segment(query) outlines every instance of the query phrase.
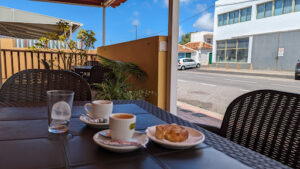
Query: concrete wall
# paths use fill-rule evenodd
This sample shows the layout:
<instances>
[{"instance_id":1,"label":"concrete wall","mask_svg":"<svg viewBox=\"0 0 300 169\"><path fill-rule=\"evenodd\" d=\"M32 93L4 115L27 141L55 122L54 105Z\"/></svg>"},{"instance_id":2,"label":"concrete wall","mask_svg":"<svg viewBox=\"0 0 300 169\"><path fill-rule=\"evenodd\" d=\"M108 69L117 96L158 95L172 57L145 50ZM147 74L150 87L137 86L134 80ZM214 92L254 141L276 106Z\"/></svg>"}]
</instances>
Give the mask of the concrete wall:
<instances>
[{"instance_id":1,"label":"concrete wall","mask_svg":"<svg viewBox=\"0 0 300 169\"><path fill-rule=\"evenodd\" d=\"M269 0L264 0L248 1L246 2L243 0L220 0L216 2L214 21L214 30L213 53L213 62L217 61L216 60L216 41L228 39L235 39L241 37L248 37L252 35L264 34L268 33L277 32L283 32L287 31L300 30L300 24L300 12L294 12L286 14L259 19L256 19L256 5L262 3L271 1ZM222 26L218 26L218 16L217 15L243 8L252 6L252 16L251 21ZM225 5L227 4L236 4L234 5ZM239 2L243 2L245 3L237 3Z\"/></svg>"},{"instance_id":2,"label":"concrete wall","mask_svg":"<svg viewBox=\"0 0 300 169\"><path fill-rule=\"evenodd\" d=\"M139 88L153 91L158 94L155 96L151 96L148 101L157 106L163 109L167 108L166 107L166 102L167 98L166 94L167 84L167 51L162 48L166 47L164 45L167 40L167 37L158 36L152 37L118 44L107 46L97 48L97 54L114 60L119 60L128 62L132 62L136 64L147 73L148 77L142 81L133 80L133 83Z\"/></svg>"},{"instance_id":3,"label":"concrete wall","mask_svg":"<svg viewBox=\"0 0 300 169\"><path fill-rule=\"evenodd\" d=\"M253 37L253 48L252 52L253 54L252 61L254 70L255 69L280 70L284 70L293 71L298 59L300 59L300 31L294 31L290 32L275 33L262 35L257 35ZM278 48L284 48L284 56L278 58Z\"/></svg>"},{"instance_id":4,"label":"concrete wall","mask_svg":"<svg viewBox=\"0 0 300 169\"><path fill-rule=\"evenodd\" d=\"M199 54L200 58L201 65L208 65L209 63L209 53L211 53L211 50L201 50L200 52L202 53Z\"/></svg>"}]
</instances>

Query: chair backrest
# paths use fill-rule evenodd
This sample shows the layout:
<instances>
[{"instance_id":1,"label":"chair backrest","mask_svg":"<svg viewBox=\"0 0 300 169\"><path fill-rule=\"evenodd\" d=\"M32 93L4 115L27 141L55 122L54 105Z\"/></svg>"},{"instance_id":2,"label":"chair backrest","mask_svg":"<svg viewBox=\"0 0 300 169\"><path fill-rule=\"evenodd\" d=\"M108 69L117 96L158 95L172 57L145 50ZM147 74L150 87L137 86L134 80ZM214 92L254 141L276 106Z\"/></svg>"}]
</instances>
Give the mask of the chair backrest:
<instances>
[{"instance_id":1,"label":"chair backrest","mask_svg":"<svg viewBox=\"0 0 300 169\"><path fill-rule=\"evenodd\" d=\"M48 63L45 59L42 59L41 61L44 66L46 70L50 70L50 67Z\"/></svg>"},{"instance_id":2,"label":"chair backrest","mask_svg":"<svg viewBox=\"0 0 300 169\"><path fill-rule=\"evenodd\" d=\"M226 111L224 119L221 127L220 134L224 137L243 146L265 155L282 163L294 168L300 168L300 95L298 94L289 93L271 90L258 90L243 95L234 100L229 106Z\"/></svg>"},{"instance_id":3,"label":"chair backrest","mask_svg":"<svg viewBox=\"0 0 300 169\"><path fill-rule=\"evenodd\" d=\"M105 79L106 78L107 78L106 74L110 72L111 70L100 65L95 65L97 66L93 66L90 73L90 82L91 84L96 83L102 83Z\"/></svg>"},{"instance_id":4,"label":"chair backrest","mask_svg":"<svg viewBox=\"0 0 300 169\"><path fill-rule=\"evenodd\" d=\"M84 63L84 66L93 66L100 65L100 62L96 61L88 61Z\"/></svg>"},{"instance_id":5,"label":"chair backrest","mask_svg":"<svg viewBox=\"0 0 300 169\"><path fill-rule=\"evenodd\" d=\"M28 69L30 70L25 70L17 73L10 77L3 85L0 90L0 102L43 102L47 101L47 97L46 92L48 90L70 90L75 91L74 100L79 101L91 100L91 91L89 86L87 82L77 74L73 72L61 70L50 70L32 69Z\"/></svg>"}]
</instances>

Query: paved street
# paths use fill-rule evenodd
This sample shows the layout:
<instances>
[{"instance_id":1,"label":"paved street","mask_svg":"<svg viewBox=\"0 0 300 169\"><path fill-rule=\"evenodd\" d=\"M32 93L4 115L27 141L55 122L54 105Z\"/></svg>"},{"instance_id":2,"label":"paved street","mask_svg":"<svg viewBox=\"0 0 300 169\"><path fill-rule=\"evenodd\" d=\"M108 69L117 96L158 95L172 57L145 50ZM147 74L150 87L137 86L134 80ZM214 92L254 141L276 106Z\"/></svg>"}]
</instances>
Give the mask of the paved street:
<instances>
[{"instance_id":1,"label":"paved street","mask_svg":"<svg viewBox=\"0 0 300 169\"><path fill-rule=\"evenodd\" d=\"M296 93L300 93L300 82L292 79L274 78L266 77L238 75L222 74L216 73L194 72L191 70L184 71L178 71L178 82L177 84L178 100L207 110L219 113L220 114L224 114L228 105L236 98L241 95L250 91L261 89L272 89Z\"/></svg>"}]
</instances>

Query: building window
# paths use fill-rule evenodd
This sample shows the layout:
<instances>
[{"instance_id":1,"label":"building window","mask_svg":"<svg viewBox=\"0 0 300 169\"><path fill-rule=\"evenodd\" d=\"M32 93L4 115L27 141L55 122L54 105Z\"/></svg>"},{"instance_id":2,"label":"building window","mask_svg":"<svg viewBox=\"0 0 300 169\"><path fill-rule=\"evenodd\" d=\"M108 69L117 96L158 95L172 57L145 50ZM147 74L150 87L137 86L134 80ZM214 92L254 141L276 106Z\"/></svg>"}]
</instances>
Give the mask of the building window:
<instances>
[{"instance_id":1,"label":"building window","mask_svg":"<svg viewBox=\"0 0 300 169\"><path fill-rule=\"evenodd\" d=\"M242 22L246 21L246 9L241 9L240 20L240 22Z\"/></svg>"},{"instance_id":2,"label":"building window","mask_svg":"<svg viewBox=\"0 0 300 169\"><path fill-rule=\"evenodd\" d=\"M259 19L272 16L276 16L293 12L293 8L294 6L294 11L296 12L300 11L300 0L274 0L274 4L273 1L257 5L257 19ZM273 6L274 8L274 13L273 10Z\"/></svg>"},{"instance_id":3,"label":"building window","mask_svg":"<svg viewBox=\"0 0 300 169\"><path fill-rule=\"evenodd\" d=\"M295 12L296 12L300 11L300 0L295 0Z\"/></svg>"},{"instance_id":4,"label":"building window","mask_svg":"<svg viewBox=\"0 0 300 169\"><path fill-rule=\"evenodd\" d=\"M221 26L223 25L223 15L219 15L218 18L218 25Z\"/></svg>"},{"instance_id":5,"label":"building window","mask_svg":"<svg viewBox=\"0 0 300 169\"><path fill-rule=\"evenodd\" d=\"M283 12L284 14L289 13L293 12L292 11L292 1L294 0L284 0L284 4L283 7L284 5Z\"/></svg>"},{"instance_id":6,"label":"building window","mask_svg":"<svg viewBox=\"0 0 300 169\"><path fill-rule=\"evenodd\" d=\"M259 19L272 16L272 10L273 2L269 2L267 3L261 4L257 6L257 18Z\"/></svg>"},{"instance_id":7,"label":"building window","mask_svg":"<svg viewBox=\"0 0 300 169\"><path fill-rule=\"evenodd\" d=\"M247 38L243 38L245 39L236 39L232 40L218 41L217 44L216 61L219 62L234 62L247 63L248 57L248 51L249 39Z\"/></svg>"},{"instance_id":8,"label":"building window","mask_svg":"<svg viewBox=\"0 0 300 169\"><path fill-rule=\"evenodd\" d=\"M227 14L223 14L223 25L227 25L228 23L228 19L227 15L229 14L225 13Z\"/></svg>"},{"instance_id":9,"label":"building window","mask_svg":"<svg viewBox=\"0 0 300 169\"><path fill-rule=\"evenodd\" d=\"M252 7L248 7L250 8L247 8L247 12L246 17L247 15L246 21L250 21L251 19L252 14L251 16L252 12Z\"/></svg>"},{"instance_id":10,"label":"building window","mask_svg":"<svg viewBox=\"0 0 300 169\"><path fill-rule=\"evenodd\" d=\"M185 55L186 58L191 58L191 53L186 53L186 57Z\"/></svg>"},{"instance_id":11,"label":"building window","mask_svg":"<svg viewBox=\"0 0 300 169\"><path fill-rule=\"evenodd\" d=\"M250 21L251 19L252 7L248 7L248 8L241 9L226 13L218 15L218 26L222 26L224 25L237 23L241 22Z\"/></svg>"},{"instance_id":12,"label":"building window","mask_svg":"<svg viewBox=\"0 0 300 169\"><path fill-rule=\"evenodd\" d=\"M274 14L275 16L280 15L283 13L283 5L282 0L275 0Z\"/></svg>"}]
</instances>

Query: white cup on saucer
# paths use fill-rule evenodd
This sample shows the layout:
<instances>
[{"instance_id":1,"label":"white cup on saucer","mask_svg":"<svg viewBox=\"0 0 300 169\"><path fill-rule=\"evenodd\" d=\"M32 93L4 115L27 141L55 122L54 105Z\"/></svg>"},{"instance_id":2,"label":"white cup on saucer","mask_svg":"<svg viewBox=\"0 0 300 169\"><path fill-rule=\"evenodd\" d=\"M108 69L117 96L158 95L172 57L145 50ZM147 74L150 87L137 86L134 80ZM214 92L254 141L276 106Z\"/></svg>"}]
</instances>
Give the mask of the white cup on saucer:
<instances>
[{"instance_id":1,"label":"white cup on saucer","mask_svg":"<svg viewBox=\"0 0 300 169\"><path fill-rule=\"evenodd\" d=\"M136 117L135 115L127 113L119 113L115 114L112 114L109 118L109 125L110 133L112 140L128 141L132 138L135 131Z\"/></svg>"},{"instance_id":2,"label":"white cup on saucer","mask_svg":"<svg viewBox=\"0 0 300 169\"><path fill-rule=\"evenodd\" d=\"M96 100L91 103L86 103L84 106L85 111L92 117L96 119L98 119L103 118L108 119L111 114L112 114L113 106L113 102L108 100ZM88 107L90 107L90 110L88 110Z\"/></svg>"}]
</instances>

